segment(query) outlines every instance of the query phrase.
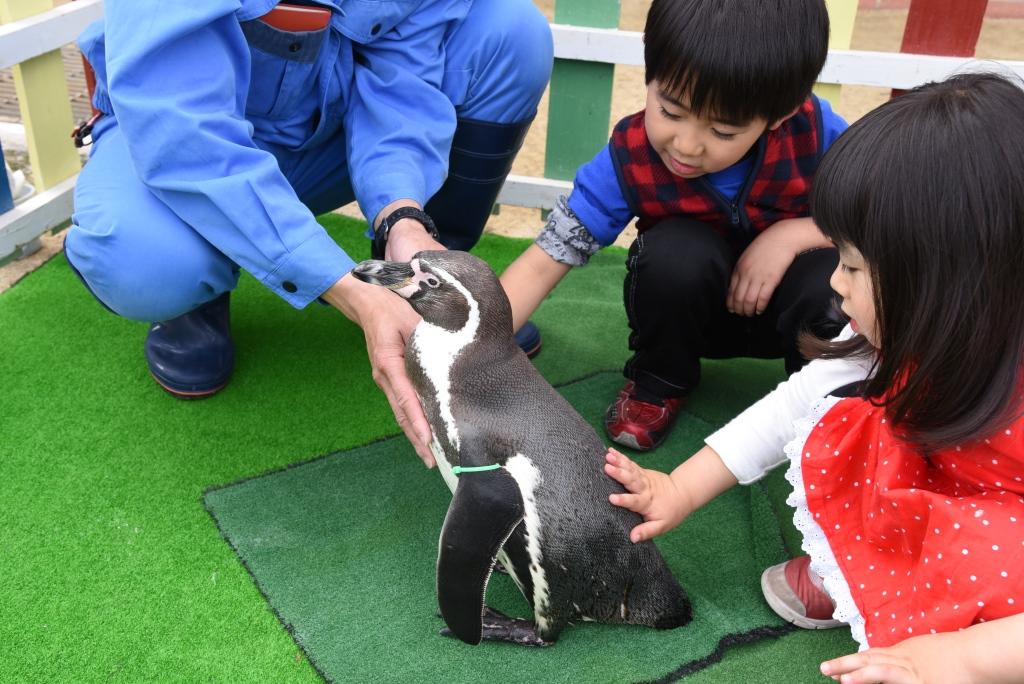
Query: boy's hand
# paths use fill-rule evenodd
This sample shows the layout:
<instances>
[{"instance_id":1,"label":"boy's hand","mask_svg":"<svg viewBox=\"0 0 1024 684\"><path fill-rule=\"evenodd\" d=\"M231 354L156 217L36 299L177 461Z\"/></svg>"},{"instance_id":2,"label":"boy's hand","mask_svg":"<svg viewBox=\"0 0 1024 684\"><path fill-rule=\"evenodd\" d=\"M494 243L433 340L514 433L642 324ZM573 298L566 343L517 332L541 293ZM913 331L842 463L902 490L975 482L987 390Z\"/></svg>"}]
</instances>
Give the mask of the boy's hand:
<instances>
[{"instance_id":1,"label":"boy's hand","mask_svg":"<svg viewBox=\"0 0 1024 684\"><path fill-rule=\"evenodd\" d=\"M630 540L635 543L657 536L677 526L692 510L688 496L681 492L668 474L638 467L630 458L610 448L606 456L605 473L627 488L627 494L610 494L609 499L612 504L629 509L643 516L645 522L633 528L630 533Z\"/></svg>"},{"instance_id":2,"label":"boy's hand","mask_svg":"<svg viewBox=\"0 0 1024 684\"><path fill-rule=\"evenodd\" d=\"M726 300L727 310L735 314L746 316L758 315L764 312L776 288L797 255L812 248L830 246L831 244L818 229L810 218L781 220L760 233L741 255L733 271Z\"/></svg>"}]
</instances>

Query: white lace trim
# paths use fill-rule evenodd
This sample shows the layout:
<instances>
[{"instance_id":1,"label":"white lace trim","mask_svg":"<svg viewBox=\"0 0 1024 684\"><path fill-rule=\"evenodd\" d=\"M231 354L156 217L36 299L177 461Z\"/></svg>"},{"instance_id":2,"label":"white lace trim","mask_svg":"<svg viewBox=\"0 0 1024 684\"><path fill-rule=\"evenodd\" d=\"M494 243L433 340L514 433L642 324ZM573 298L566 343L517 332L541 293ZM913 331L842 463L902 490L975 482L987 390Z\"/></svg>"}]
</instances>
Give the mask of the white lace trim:
<instances>
[{"instance_id":1,"label":"white lace trim","mask_svg":"<svg viewBox=\"0 0 1024 684\"><path fill-rule=\"evenodd\" d=\"M786 503L794 508L794 523L802 536L802 548L811 558L810 570L823 579L825 589L836 605L833 618L850 625L853 638L859 643L861 651L868 647L865 631L865 621L854 602L847 582L839 567L827 538L808 508L801 463L804 452L803 448L812 430L818 425L822 418L840 399L830 396L818 401L809 415L794 422L795 438L786 445L784 451L791 462L785 477L794 488Z\"/></svg>"}]
</instances>

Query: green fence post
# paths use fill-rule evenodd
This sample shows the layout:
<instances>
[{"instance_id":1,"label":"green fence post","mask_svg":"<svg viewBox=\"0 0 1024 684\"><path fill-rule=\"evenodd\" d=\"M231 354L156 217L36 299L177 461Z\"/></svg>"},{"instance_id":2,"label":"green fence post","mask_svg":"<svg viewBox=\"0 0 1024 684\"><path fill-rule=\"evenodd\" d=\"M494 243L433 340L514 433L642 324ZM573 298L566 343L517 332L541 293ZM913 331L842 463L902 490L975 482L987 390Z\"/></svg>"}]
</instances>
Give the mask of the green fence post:
<instances>
[{"instance_id":1,"label":"green fence post","mask_svg":"<svg viewBox=\"0 0 1024 684\"><path fill-rule=\"evenodd\" d=\"M580 61L559 59L555 62L551 78L544 174L550 179L571 180L578 166L592 158L607 141L609 132L614 65ZM601 28L617 28L620 14L620 0L556 0L554 18L554 23Z\"/></svg>"}]
</instances>

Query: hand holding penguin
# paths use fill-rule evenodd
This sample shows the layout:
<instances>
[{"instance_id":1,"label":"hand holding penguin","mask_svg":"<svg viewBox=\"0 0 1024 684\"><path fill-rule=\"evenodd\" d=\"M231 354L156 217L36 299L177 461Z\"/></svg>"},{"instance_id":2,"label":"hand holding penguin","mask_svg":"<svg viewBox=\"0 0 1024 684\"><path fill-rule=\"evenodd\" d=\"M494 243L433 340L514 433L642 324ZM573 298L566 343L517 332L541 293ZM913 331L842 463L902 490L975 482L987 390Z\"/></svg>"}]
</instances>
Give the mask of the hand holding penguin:
<instances>
[{"instance_id":1,"label":"hand holding penguin","mask_svg":"<svg viewBox=\"0 0 1024 684\"><path fill-rule=\"evenodd\" d=\"M359 325L363 331L374 380L385 395L399 425L421 459L428 468L436 464L429 446L430 428L404 367L404 354L407 342L419 319L414 311L409 311L393 294L369 285L347 274L322 294L322 299L339 310L348 318Z\"/></svg>"},{"instance_id":2,"label":"hand holding penguin","mask_svg":"<svg viewBox=\"0 0 1024 684\"><path fill-rule=\"evenodd\" d=\"M431 448L453 496L440 537L436 584L441 612L452 633L469 644L491 638L535 645L551 645L568 623L577 620L645 625L663 629L684 625L692 619L689 601L652 542L629 543L629 531L643 521L636 513L607 503L611 494L623 494L623 487L602 472L607 448L590 425L541 377L514 341L510 305L496 276L484 262L463 251L418 252L409 262L364 261L352 271L362 281L384 286L402 296L422 318L408 343L405 365L432 428ZM534 610L534 622L512 619L485 608L484 598L490 573L499 558Z\"/></svg>"}]
</instances>

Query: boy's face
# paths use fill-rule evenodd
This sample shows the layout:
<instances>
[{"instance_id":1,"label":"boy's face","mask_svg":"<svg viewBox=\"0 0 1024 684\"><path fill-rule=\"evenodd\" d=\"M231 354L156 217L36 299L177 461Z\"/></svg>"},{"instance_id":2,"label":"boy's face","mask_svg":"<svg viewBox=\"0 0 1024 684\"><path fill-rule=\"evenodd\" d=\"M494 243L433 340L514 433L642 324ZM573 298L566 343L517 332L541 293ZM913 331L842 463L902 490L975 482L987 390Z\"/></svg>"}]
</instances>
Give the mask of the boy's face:
<instances>
[{"instance_id":1,"label":"boy's face","mask_svg":"<svg viewBox=\"0 0 1024 684\"><path fill-rule=\"evenodd\" d=\"M680 177L690 179L725 169L742 159L766 130L777 128L785 119L772 123L760 118L745 122L728 122L706 114L698 117L691 113L687 96L664 91L659 81L655 80L648 85L645 115L645 123L648 139L669 171Z\"/></svg>"}]
</instances>

